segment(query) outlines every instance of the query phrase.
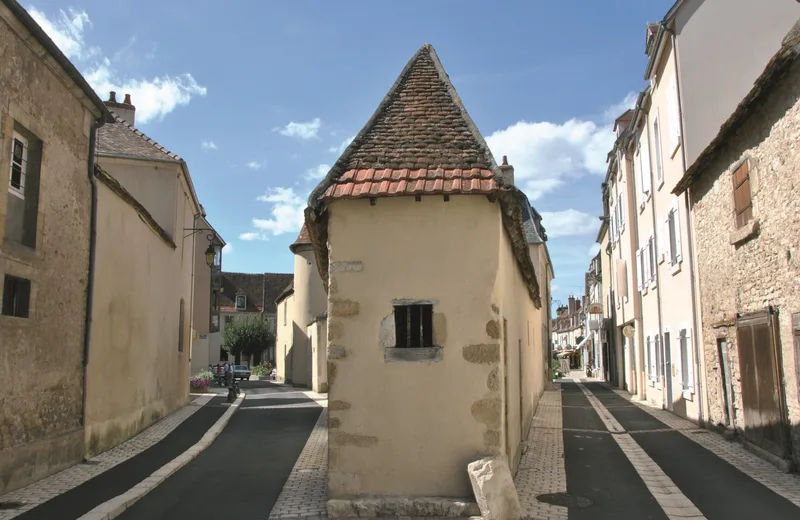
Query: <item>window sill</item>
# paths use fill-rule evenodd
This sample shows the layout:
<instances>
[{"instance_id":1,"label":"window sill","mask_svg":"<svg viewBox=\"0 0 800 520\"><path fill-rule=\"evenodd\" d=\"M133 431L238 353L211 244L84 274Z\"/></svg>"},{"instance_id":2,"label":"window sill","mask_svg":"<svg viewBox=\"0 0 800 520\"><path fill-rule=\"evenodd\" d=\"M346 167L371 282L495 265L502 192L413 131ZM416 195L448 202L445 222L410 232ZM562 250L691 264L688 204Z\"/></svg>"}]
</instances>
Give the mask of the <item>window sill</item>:
<instances>
[{"instance_id":1,"label":"window sill","mask_svg":"<svg viewBox=\"0 0 800 520\"><path fill-rule=\"evenodd\" d=\"M29 266L33 266L35 262L41 258L39 252L35 249L15 241L4 238L3 243L2 251L0 251L0 255L7 257Z\"/></svg>"},{"instance_id":2,"label":"window sill","mask_svg":"<svg viewBox=\"0 0 800 520\"><path fill-rule=\"evenodd\" d=\"M683 390L682 395L685 400L689 401L693 401L693 398L694 394L693 389L686 389L688 390Z\"/></svg>"},{"instance_id":3,"label":"window sill","mask_svg":"<svg viewBox=\"0 0 800 520\"><path fill-rule=\"evenodd\" d=\"M731 245L738 246L756 235L759 229L759 219L751 219L742 227L731 233L729 240Z\"/></svg>"},{"instance_id":4,"label":"window sill","mask_svg":"<svg viewBox=\"0 0 800 520\"><path fill-rule=\"evenodd\" d=\"M662 178L659 180L657 180L657 189L659 192L664 185L664 180L662 175Z\"/></svg>"},{"instance_id":5,"label":"window sill","mask_svg":"<svg viewBox=\"0 0 800 520\"><path fill-rule=\"evenodd\" d=\"M399 348L395 347L385 348L385 362L436 362L442 360L442 347L435 346L433 347L411 348Z\"/></svg>"},{"instance_id":6,"label":"window sill","mask_svg":"<svg viewBox=\"0 0 800 520\"><path fill-rule=\"evenodd\" d=\"M655 290L657 285L655 279L654 279L649 286L650 290Z\"/></svg>"},{"instance_id":7,"label":"window sill","mask_svg":"<svg viewBox=\"0 0 800 520\"><path fill-rule=\"evenodd\" d=\"M673 264L670 269L670 273L673 277L674 276L680 272L682 267L682 262L678 262L678 263Z\"/></svg>"},{"instance_id":8,"label":"window sill","mask_svg":"<svg viewBox=\"0 0 800 520\"><path fill-rule=\"evenodd\" d=\"M680 139L676 145L669 155L670 159L672 159L676 156L675 155L680 148Z\"/></svg>"},{"instance_id":9,"label":"window sill","mask_svg":"<svg viewBox=\"0 0 800 520\"><path fill-rule=\"evenodd\" d=\"M31 315L27 318L23 318L12 316L4 315L0 315L0 328L28 328L31 323Z\"/></svg>"}]
</instances>

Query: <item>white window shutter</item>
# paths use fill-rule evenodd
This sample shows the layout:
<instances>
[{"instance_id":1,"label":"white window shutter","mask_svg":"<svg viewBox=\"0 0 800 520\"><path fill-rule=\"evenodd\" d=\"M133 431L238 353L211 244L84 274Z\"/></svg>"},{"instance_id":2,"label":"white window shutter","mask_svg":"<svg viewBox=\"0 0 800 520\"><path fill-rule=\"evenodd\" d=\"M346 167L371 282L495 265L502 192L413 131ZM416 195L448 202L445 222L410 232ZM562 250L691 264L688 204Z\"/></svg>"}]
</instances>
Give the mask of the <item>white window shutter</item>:
<instances>
[{"instance_id":1,"label":"white window shutter","mask_svg":"<svg viewBox=\"0 0 800 520\"><path fill-rule=\"evenodd\" d=\"M675 241L676 249L675 255L676 259L676 263L681 263L682 259L681 232L680 217L680 213L678 203L676 199L673 206L674 214Z\"/></svg>"},{"instance_id":2,"label":"white window shutter","mask_svg":"<svg viewBox=\"0 0 800 520\"><path fill-rule=\"evenodd\" d=\"M650 281L650 270L649 253L650 249L648 240L648 244L642 250L643 276L643 280L642 285L646 288Z\"/></svg>"},{"instance_id":3,"label":"white window shutter","mask_svg":"<svg viewBox=\"0 0 800 520\"><path fill-rule=\"evenodd\" d=\"M679 106L677 88L677 77L671 83L669 87L668 93L669 133L670 153L676 148L679 143L679 139L681 135Z\"/></svg>"},{"instance_id":4,"label":"white window shutter","mask_svg":"<svg viewBox=\"0 0 800 520\"><path fill-rule=\"evenodd\" d=\"M624 232L626 213L626 200L622 193L620 193L620 205L619 203L621 217L622 229Z\"/></svg>"},{"instance_id":5,"label":"white window shutter","mask_svg":"<svg viewBox=\"0 0 800 520\"><path fill-rule=\"evenodd\" d=\"M650 279L651 283L655 280L656 276L655 268L657 268L656 255L656 246L655 235L651 235L649 242L648 254L650 273Z\"/></svg>"},{"instance_id":6,"label":"white window shutter","mask_svg":"<svg viewBox=\"0 0 800 520\"><path fill-rule=\"evenodd\" d=\"M636 268L637 284L639 292L641 292L643 286L642 279L641 250L637 250L636 255Z\"/></svg>"},{"instance_id":7,"label":"white window shutter","mask_svg":"<svg viewBox=\"0 0 800 520\"><path fill-rule=\"evenodd\" d=\"M664 230L664 235L665 239L663 253L664 251L665 260L671 264L672 264L671 247L671 241L670 228L669 224L670 220L669 211L667 217L663 224Z\"/></svg>"},{"instance_id":8,"label":"white window shutter","mask_svg":"<svg viewBox=\"0 0 800 520\"><path fill-rule=\"evenodd\" d=\"M647 128L646 126L642 134L641 152L643 167L642 175L643 177L643 190L648 193L651 191L651 166L649 148L649 142Z\"/></svg>"},{"instance_id":9,"label":"white window shutter","mask_svg":"<svg viewBox=\"0 0 800 520\"><path fill-rule=\"evenodd\" d=\"M691 329L687 327L686 332L686 336L687 354L688 361L687 365L688 369L687 379L689 388L693 390L694 388L694 351L692 342L692 338Z\"/></svg>"}]
</instances>

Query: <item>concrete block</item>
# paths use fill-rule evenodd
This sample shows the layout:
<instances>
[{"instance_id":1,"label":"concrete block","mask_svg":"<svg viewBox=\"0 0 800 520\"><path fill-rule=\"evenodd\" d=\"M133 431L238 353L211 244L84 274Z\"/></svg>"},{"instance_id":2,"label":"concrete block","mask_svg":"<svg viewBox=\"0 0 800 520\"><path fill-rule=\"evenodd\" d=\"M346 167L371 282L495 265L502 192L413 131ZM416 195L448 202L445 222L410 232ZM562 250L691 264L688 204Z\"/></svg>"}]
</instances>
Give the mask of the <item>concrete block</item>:
<instances>
[{"instance_id":1,"label":"concrete block","mask_svg":"<svg viewBox=\"0 0 800 520\"><path fill-rule=\"evenodd\" d=\"M484 520L521 520L522 514L518 496L509 467L504 457L486 457L473 462L468 465L469 476L477 502Z\"/></svg>"}]
</instances>

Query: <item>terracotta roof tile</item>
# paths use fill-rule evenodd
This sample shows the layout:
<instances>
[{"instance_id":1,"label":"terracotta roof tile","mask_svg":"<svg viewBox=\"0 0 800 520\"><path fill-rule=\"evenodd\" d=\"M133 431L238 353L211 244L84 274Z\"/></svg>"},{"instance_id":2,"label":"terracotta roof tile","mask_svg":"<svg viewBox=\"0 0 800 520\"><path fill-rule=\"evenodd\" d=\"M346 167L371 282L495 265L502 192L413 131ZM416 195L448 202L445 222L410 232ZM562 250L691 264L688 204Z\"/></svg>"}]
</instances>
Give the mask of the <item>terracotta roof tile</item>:
<instances>
[{"instance_id":1,"label":"terracotta roof tile","mask_svg":"<svg viewBox=\"0 0 800 520\"><path fill-rule=\"evenodd\" d=\"M324 198L355 198L414 195L453 194L490 194L500 189L490 170L476 168L467 170L458 169L448 170L439 169L435 170L381 169L348 170L325 191Z\"/></svg>"}]
</instances>

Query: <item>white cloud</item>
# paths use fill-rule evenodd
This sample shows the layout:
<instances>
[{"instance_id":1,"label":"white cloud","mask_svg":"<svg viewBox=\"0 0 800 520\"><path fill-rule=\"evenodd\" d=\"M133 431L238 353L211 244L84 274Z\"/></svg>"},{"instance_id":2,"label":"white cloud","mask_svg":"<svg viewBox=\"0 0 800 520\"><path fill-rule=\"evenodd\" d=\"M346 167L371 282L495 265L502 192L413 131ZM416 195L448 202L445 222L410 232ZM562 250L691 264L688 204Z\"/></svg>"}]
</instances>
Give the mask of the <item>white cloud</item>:
<instances>
[{"instance_id":1,"label":"white cloud","mask_svg":"<svg viewBox=\"0 0 800 520\"><path fill-rule=\"evenodd\" d=\"M270 237L292 232L299 232L304 222L304 210L306 206L306 201L296 194L293 188L276 187L268 189L264 195L259 196L257 200L271 204L270 218L252 218L252 224L258 231L240 234L240 238L244 240L266 240Z\"/></svg>"},{"instance_id":2,"label":"white cloud","mask_svg":"<svg viewBox=\"0 0 800 520\"><path fill-rule=\"evenodd\" d=\"M330 170L331 166L327 164L321 164L317 166L310 169L306 171L305 178L308 180L317 180L323 178Z\"/></svg>"},{"instance_id":3,"label":"white cloud","mask_svg":"<svg viewBox=\"0 0 800 520\"><path fill-rule=\"evenodd\" d=\"M626 111L626 110L634 108L638 95L636 92L630 92L622 101L606 109L604 115L606 122L612 123Z\"/></svg>"},{"instance_id":4,"label":"white cloud","mask_svg":"<svg viewBox=\"0 0 800 520\"><path fill-rule=\"evenodd\" d=\"M202 141L201 146L204 150L214 150L218 149L217 145L212 141Z\"/></svg>"},{"instance_id":5,"label":"white cloud","mask_svg":"<svg viewBox=\"0 0 800 520\"><path fill-rule=\"evenodd\" d=\"M266 161L254 161L247 162L246 167L247 167L251 169L256 170L260 169L266 166Z\"/></svg>"},{"instance_id":6,"label":"white cloud","mask_svg":"<svg viewBox=\"0 0 800 520\"><path fill-rule=\"evenodd\" d=\"M560 286L559 286L555 284L551 284L551 292L552 292L560 290Z\"/></svg>"},{"instance_id":7,"label":"white cloud","mask_svg":"<svg viewBox=\"0 0 800 520\"><path fill-rule=\"evenodd\" d=\"M351 136L343 141L338 147L336 146L330 147L329 150L330 152L335 153L342 154L352 141L354 140L355 136Z\"/></svg>"},{"instance_id":8,"label":"white cloud","mask_svg":"<svg viewBox=\"0 0 800 520\"><path fill-rule=\"evenodd\" d=\"M603 123L573 118L563 123L519 121L505 129L494 132L486 140L497 161L505 154L515 169L515 183L533 200L539 199L569 181L588 175L604 175L607 169L606 158L614 143L613 120L635 102L636 94L628 94L623 101L606 109Z\"/></svg>"},{"instance_id":9,"label":"white cloud","mask_svg":"<svg viewBox=\"0 0 800 520\"><path fill-rule=\"evenodd\" d=\"M303 123L291 122L284 127L280 128L275 128L274 130L285 136L294 137L304 140L308 140L314 138L318 138L318 133L321 127L321 122L320 118L316 118L311 121Z\"/></svg>"},{"instance_id":10,"label":"white cloud","mask_svg":"<svg viewBox=\"0 0 800 520\"><path fill-rule=\"evenodd\" d=\"M110 91L116 91L120 96L131 94L132 101L136 108L136 118L138 123L145 123L155 120L160 120L179 106L187 105L193 97L206 95L207 89L199 84L189 73L174 75L165 74L148 79L124 77L114 66L115 62L107 57L101 57L102 51L97 47L87 46L84 36L87 27L92 25L88 15L85 11L71 9L67 12L61 9L53 21L34 7L29 7L30 14L67 57L74 61L88 82L101 98L105 99ZM136 41L129 41L128 48Z\"/></svg>"},{"instance_id":11,"label":"white cloud","mask_svg":"<svg viewBox=\"0 0 800 520\"><path fill-rule=\"evenodd\" d=\"M233 251L233 247L232 244L228 243L226 243L226 244L222 249L223 254L229 254Z\"/></svg>"},{"instance_id":12,"label":"white cloud","mask_svg":"<svg viewBox=\"0 0 800 520\"><path fill-rule=\"evenodd\" d=\"M542 218L542 222L547 231L548 238L554 238L568 236L589 234L598 232L600 224L599 217L573 209L568 210L553 212L541 212Z\"/></svg>"},{"instance_id":13,"label":"white cloud","mask_svg":"<svg viewBox=\"0 0 800 520\"><path fill-rule=\"evenodd\" d=\"M600 244L595 243L590 247L588 252L590 257L594 258L600 250Z\"/></svg>"}]
</instances>

